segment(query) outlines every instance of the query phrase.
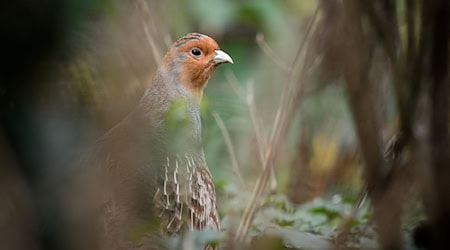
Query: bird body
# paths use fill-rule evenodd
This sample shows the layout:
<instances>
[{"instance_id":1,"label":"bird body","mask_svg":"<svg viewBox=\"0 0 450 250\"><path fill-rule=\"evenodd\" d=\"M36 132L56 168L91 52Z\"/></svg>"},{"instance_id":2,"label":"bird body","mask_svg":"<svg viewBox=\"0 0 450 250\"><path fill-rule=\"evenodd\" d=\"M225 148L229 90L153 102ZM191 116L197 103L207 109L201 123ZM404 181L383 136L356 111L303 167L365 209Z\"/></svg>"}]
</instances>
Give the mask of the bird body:
<instances>
[{"instance_id":1,"label":"bird body","mask_svg":"<svg viewBox=\"0 0 450 250\"><path fill-rule=\"evenodd\" d=\"M103 136L99 142L102 146L100 156L102 165L106 166L112 177L114 189L112 197L132 208L125 217L134 217L133 213L142 218L147 218L145 214L152 214L159 219L161 235L172 235L188 230L219 230L220 226L214 184L205 159L201 137L200 104L204 88L216 67L223 63L232 62L231 57L221 50L215 41L208 36L196 33L191 33L177 40L170 48L156 72L154 78L136 107L122 122Z\"/></svg>"}]
</instances>

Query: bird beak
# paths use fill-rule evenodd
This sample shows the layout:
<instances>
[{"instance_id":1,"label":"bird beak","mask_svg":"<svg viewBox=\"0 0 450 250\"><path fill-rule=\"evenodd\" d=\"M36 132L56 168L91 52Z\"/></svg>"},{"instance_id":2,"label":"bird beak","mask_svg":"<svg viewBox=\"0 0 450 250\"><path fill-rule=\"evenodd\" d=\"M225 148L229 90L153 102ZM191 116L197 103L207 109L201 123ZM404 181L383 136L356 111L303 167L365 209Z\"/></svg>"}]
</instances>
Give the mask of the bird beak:
<instances>
[{"instance_id":1,"label":"bird beak","mask_svg":"<svg viewBox=\"0 0 450 250\"><path fill-rule=\"evenodd\" d=\"M215 50L216 55L213 59L214 62L219 63L225 63L227 62L233 64L233 60L232 59L228 54L221 50Z\"/></svg>"}]
</instances>

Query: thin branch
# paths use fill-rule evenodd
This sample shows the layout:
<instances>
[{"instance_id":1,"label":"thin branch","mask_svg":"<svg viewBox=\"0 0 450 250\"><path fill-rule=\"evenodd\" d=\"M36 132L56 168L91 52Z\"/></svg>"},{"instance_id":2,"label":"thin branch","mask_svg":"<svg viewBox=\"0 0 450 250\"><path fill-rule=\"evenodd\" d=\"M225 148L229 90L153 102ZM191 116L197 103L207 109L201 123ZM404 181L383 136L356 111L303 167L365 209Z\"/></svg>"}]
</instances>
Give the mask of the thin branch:
<instances>
[{"instance_id":1,"label":"thin branch","mask_svg":"<svg viewBox=\"0 0 450 250\"><path fill-rule=\"evenodd\" d=\"M258 117L254 100L253 89L253 85L251 81L247 81L247 90L246 94L242 93L244 92L242 88L240 88L238 81L235 75L231 71L227 71L226 76L230 85L235 92L242 100L246 102L249 113L253 127L256 136L256 140L257 150L259 154L259 157L261 169L263 169L263 165L264 157L263 152L266 152L267 144L267 140L266 140L257 117ZM276 190L277 186L277 182L274 169L271 172L271 191Z\"/></svg>"},{"instance_id":2,"label":"thin branch","mask_svg":"<svg viewBox=\"0 0 450 250\"><path fill-rule=\"evenodd\" d=\"M289 72L291 70L290 69L286 63L280 58L276 55L270 47L265 41L264 36L265 35L259 32L256 36L256 41L261 50L282 70L285 72Z\"/></svg>"},{"instance_id":3,"label":"thin branch","mask_svg":"<svg viewBox=\"0 0 450 250\"><path fill-rule=\"evenodd\" d=\"M253 89L251 81L247 81L247 90L245 94L244 91L239 85L238 81L235 75L231 71L227 71L225 75L230 85L234 91L247 105L252 125L256 135L257 144L261 165L262 167L263 158L263 154L266 150L266 145L267 143L264 137L262 130L259 125L260 123L258 122L256 108L254 104Z\"/></svg>"},{"instance_id":4,"label":"thin branch","mask_svg":"<svg viewBox=\"0 0 450 250\"><path fill-rule=\"evenodd\" d=\"M260 162L262 163L264 159L263 152L265 152L267 147L267 143L265 139L264 135L258 121L256 108L254 102L253 86L252 81L248 81L247 83L247 87L246 104L247 104L251 120L252 123L255 131L258 149L258 150L260 157Z\"/></svg>"},{"instance_id":5,"label":"thin branch","mask_svg":"<svg viewBox=\"0 0 450 250\"><path fill-rule=\"evenodd\" d=\"M239 183L242 187L246 187L245 182L240 172L239 166L237 161L236 154L234 148L234 146L232 142L228 131L225 125L225 124L217 112L213 112L212 114L224 138L230 157L232 164L233 173L235 174L239 181Z\"/></svg>"},{"instance_id":6,"label":"thin branch","mask_svg":"<svg viewBox=\"0 0 450 250\"><path fill-rule=\"evenodd\" d=\"M156 64L159 65L162 59L162 55L161 55L160 51L156 45L156 43L153 37L150 33L150 30L147 24L144 19L144 22L142 22L144 32L147 39L150 47L152 51L153 58ZM146 2L142 0L141 3L141 10L146 17L151 17L150 9L149 8Z\"/></svg>"},{"instance_id":7,"label":"thin branch","mask_svg":"<svg viewBox=\"0 0 450 250\"><path fill-rule=\"evenodd\" d=\"M234 73L230 70L226 70L225 72L225 76L227 80L231 87L238 97L245 101L246 98L243 90L239 85L239 83Z\"/></svg>"},{"instance_id":8,"label":"thin branch","mask_svg":"<svg viewBox=\"0 0 450 250\"><path fill-rule=\"evenodd\" d=\"M293 76L293 72L299 60L300 56L304 50L305 45L309 39L309 35L316 20L319 7L317 7L309 24L305 35L300 45L291 67L287 74L285 81L282 97L277 113L276 119L272 130L270 142L266 151L263 163L263 171L259 177L253 191L249 202L245 210L241 221L237 229L235 240L237 244L242 244L244 241L247 235L257 207L257 202L266 186L269 179L270 173L273 168L273 163L280 148L281 142L285 137L294 115L295 109L292 104L295 103L301 103L297 101L293 102L292 100L295 96L294 91L291 91L289 83L292 81ZM304 63L302 70L303 73L306 70L306 66ZM299 89L302 93L303 84L300 84Z\"/></svg>"}]
</instances>

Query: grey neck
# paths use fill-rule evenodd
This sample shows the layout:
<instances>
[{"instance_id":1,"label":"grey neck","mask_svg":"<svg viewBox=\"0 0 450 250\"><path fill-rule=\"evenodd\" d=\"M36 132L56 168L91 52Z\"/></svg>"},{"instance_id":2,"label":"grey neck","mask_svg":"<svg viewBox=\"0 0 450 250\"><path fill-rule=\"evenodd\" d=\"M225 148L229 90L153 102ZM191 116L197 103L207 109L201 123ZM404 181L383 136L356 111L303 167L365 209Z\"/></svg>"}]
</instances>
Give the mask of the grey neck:
<instances>
[{"instance_id":1,"label":"grey neck","mask_svg":"<svg viewBox=\"0 0 450 250\"><path fill-rule=\"evenodd\" d=\"M199 103L193 94L189 91L174 77L164 77L167 76L176 76L178 72L167 73L162 69L158 69L151 85L146 91L137 108L138 115L150 122L154 134L167 144L179 143L184 141L186 150L198 148L193 151L203 151L201 145L201 124ZM188 118L188 123L189 129L175 133L181 125L175 124L168 124L171 108L180 102L183 103L183 110Z\"/></svg>"}]
</instances>

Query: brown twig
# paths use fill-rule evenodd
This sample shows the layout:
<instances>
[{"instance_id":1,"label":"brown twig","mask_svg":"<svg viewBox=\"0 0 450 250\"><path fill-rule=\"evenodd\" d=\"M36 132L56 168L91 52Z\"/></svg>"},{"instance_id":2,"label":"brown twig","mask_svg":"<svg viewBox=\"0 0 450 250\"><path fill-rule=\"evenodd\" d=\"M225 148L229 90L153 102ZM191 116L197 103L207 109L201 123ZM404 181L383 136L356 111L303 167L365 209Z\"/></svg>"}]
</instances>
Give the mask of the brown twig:
<instances>
[{"instance_id":1,"label":"brown twig","mask_svg":"<svg viewBox=\"0 0 450 250\"><path fill-rule=\"evenodd\" d=\"M261 50L282 70L284 71L282 72L288 72L291 70L290 69L286 63L274 53L270 46L266 43L264 38L264 34L259 32L256 36L256 41Z\"/></svg>"},{"instance_id":2,"label":"brown twig","mask_svg":"<svg viewBox=\"0 0 450 250\"><path fill-rule=\"evenodd\" d=\"M267 141L263 133L259 122L257 118L257 112L254 100L253 83L252 81L247 81L247 92L246 101L250 115L255 131L258 149L260 157L261 168L263 169L264 165L262 164L264 161L264 157L263 152L266 152L267 148ZM275 191L277 187L277 182L275 172L272 168L270 175L271 187L271 192Z\"/></svg>"},{"instance_id":3,"label":"brown twig","mask_svg":"<svg viewBox=\"0 0 450 250\"><path fill-rule=\"evenodd\" d=\"M247 90L244 94L244 90L240 87L237 79L235 75L230 71L226 71L226 77L231 87L234 91L247 105L252 125L256 135L257 145L261 164L263 161L263 152L265 152L266 145L267 143L265 139L257 117L258 117L255 106L254 101L252 82L250 81L247 82Z\"/></svg>"},{"instance_id":4,"label":"brown twig","mask_svg":"<svg viewBox=\"0 0 450 250\"><path fill-rule=\"evenodd\" d=\"M308 40L312 27L316 20L319 7L317 8L309 24L305 35L300 45L290 69L285 80L284 89L273 127L267 150L264 154L263 165L263 171L260 175L256 183L249 202L244 212L243 216L236 233L235 242L238 244L242 244L245 240L255 213L258 204L257 202L261 196L266 186L269 179L270 173L273 168L273 163L279 151L281 143L287 134L288 129L294 116L294 113L297 107L292 106L295 103L302 103L298 101L293 102L292 98L300 96L296 96L294 91L290 91L292 87L290 86L293 76L293 72L296 67L300 57ZM299 91L302 92L303 85L300 84ZM306 68L305 64L301 71L304 72ZM304 82L301 79L300 83Z\"/></svg>"},{"instance_id":5,"label":"brown twig","mask_svg":"<svg viewBox=\"0 0 450 250\"><path fill-rule=\"evenodd\" d=\"M225 125L225 124L217 112L213 112L212 114L223 136L228 150L232 165L233 172L236 176L238 179L240 186L245 188L246 187L245 182L241 174L238 162L237 161L236 155L233 144L228 131Z\"/></svg>"},{"instance_id":6,"label":"brown twig","mask_svg":"<svg viewBox=\"0 0 450 250\"><path fill-rule=\"evenodd\" d=\"M147 39L152 52L153 58L156 64L159 65L162 59L162 56L160 50L159 50L153 37L147 24L148 23L144 21L143 23L142 21L143 29L143 30ZM150 10L146 2L142 0L141 2L140 0L141 10L145 16L149 18L152 16L150 12Z\"/></svg>"},{"instance_id":7,"label":"brown twig","mask_svg":"<svg viewBox=\"0 0 450 250\"><path fill-rule=\"evenodd\" d=\"M267 141L264 135L259 122L255 104L254 102L253 87L251 80L247 82L247 90L245 94L243 89L239 87L238 81L235 75L230 71L226 72L226 76L230 85L235 92L247 105L252 125L255 132L256 138L257 152L258 150L261 169L262 169L263 165L262 163L264 159L263 151L265 153L267 146ZM274 170L271 170L271 189L272 191L276 190L277 186L277 182Z\"/></svg>"}]
</instances>

